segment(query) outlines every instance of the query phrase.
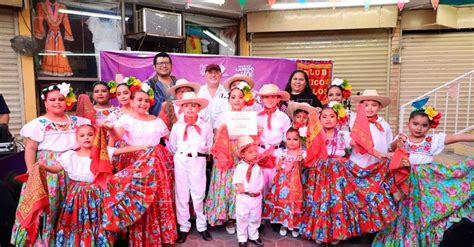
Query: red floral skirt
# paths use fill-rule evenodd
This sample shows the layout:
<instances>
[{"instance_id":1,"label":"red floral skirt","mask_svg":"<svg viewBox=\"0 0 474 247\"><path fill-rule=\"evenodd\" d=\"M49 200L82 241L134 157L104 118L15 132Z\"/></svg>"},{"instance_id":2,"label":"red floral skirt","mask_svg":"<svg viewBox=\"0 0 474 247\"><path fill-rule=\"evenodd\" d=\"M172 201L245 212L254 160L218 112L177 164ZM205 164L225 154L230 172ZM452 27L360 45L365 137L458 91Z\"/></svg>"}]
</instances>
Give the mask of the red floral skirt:
<instances>
[{"instance_id":1,"label":"red floral skirt","mask_svg":"<svg viewBox=\"0 0 474 247\"><path fill-rule=\"evenodd\" d=\"M153 149L146 152L137 152L130 155L123 155L120 162L129 161L124 164L142 164L143 169L141 173L145 173L149 170L156 174L153 178L142 180L138 180L134 183L128 183L132 178L143 176L143 174L131 172L130 165L115 175L111 184L115 184L115 196L108 203L106 209L108 216L110 215L110 221L106 229L116 231L128 227L130 246L157 246L165 244L174 244L177 238L176 218L175 214L174 205L173 185L170 177L169 167L172 167L172 157L168 150L159 144ZM131 193L120 193L124 191L133 191L133 186L142 186L147 185L150 189L143 194Z\"/></svg>"},{"instance_id":2,"label":"red floral skirt","mask_svg":"<svg viewBox=\"0 0 474 247\"><path fill-rule=\"evenodd\" d=\"M314 166L305 171L303 177L304 195L305 193L304 213L300 227L300 233L305 237L314 239L323 242L328 242L346 239L353 236L358 236L366 232L375 232L380 230L396 218L396 207L390 195L390 187L393 180L389 175L387 164L383 163L372 165L366 168L361 168L345 158L328 158L330 159L317 161Z\"/></svg>"}]
</instances>

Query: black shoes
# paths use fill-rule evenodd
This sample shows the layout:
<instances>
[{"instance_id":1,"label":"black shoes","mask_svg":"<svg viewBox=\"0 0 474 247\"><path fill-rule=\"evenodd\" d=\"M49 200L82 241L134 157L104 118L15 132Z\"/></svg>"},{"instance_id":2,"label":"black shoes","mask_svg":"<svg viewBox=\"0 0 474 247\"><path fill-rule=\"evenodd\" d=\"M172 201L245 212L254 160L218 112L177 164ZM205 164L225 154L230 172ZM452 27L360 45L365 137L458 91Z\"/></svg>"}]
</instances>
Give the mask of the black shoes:
<instances>
[{"instance_id":1,"label":"black shoes","mask_svg":"<svg viewBox=\"0 0 474 247\"><path fill-rule=\"evenodd\" d=\"M207 241L211 241L212 239L212 237L208 231L209 230L205 230L201 232L199 232L204 240Z\"/></svg>"},{"instance_id":2,"label":"black shoes","mask_svg":"<svg viewBox=\"0 0 474 247\"><path fill-rule=\"evenodd\" d=\"M247 247L247 245L248 247L247 242L239 242L239 245L237 246L242 247Z\"/></svg>"},{"instance_id":3,"label":"black shoes","mask_svg":"<svg viewBox=\"0 0 474 247\"><path fill-rule=\"evenodd\" d=\"M179 243L184 243L186 240L188 233L189 232L182 232L178 230L178 238L176 242Z\"/></svg>"},{"instance_id":4,"label":"black shoes","mask_svg":"<svg viewBox=\"0 0 474 247\"><path fill-rule=\"evenodd\" d=\"M249 240L250 242L258 246L263 246L264 245L262 240L259 238L255 240Z\"/></svg>"}]
</instances>

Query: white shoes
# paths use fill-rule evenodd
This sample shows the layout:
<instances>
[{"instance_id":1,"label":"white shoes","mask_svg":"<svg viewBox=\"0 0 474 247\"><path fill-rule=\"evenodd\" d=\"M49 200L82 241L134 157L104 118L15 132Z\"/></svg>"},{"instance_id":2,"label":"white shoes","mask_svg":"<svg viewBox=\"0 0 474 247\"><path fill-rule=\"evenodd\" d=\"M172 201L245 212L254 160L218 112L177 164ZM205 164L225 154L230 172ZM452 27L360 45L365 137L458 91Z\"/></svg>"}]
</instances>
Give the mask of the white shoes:
<instances>
[{"instance_id":1,"label":"white shoes","mask_svg":"<svg viewBox=\"0 0 474 247\"><path fill-rule=\"evenodd\" d=\"M341 242L338 240L334 241L333 242L332 240L331 245L337 245Z\"/></svg>"},{"instance_id":2,"label":"white shoes","mask_svg":"<svg viewBox=\"0 0 474 247\"><path fill-rule=\"evenodd\" d=\"M316 240L316 242L319 246L320 245L324 242L317 240Z\"/></svg>"},{"instance_id":3,"label":"white shoes","mask_svg":"<svg viewBox=\"0 0 474 247\"><path fill-rule=\"evenodd\" d=\"M287 227L281 226L283 227L281 227L279 232L281 236L286 236L287 234L287 229L288 231Z\"/></svg>"},{"instance_id":4,"label":"white shoes","mask_svg":"<svg viewBox=\"0 0 474 247\"><path fill-rule=\"evenodd\" d=\"M228 224L225 226L227 233L232 235L235 234L236 230L235 224L233 223L229 223L231 224Z\"/></svg>"},{"instance_id":5,"label":"white shoes","mask_svg":"<svg viewBox=\"0 0 474 247\"><path fill-rule=\"evenodd\" d=\"M295 229L292 231L292 237L296 238L299 237L299 231Z\"/></svg>"}]
</instances>

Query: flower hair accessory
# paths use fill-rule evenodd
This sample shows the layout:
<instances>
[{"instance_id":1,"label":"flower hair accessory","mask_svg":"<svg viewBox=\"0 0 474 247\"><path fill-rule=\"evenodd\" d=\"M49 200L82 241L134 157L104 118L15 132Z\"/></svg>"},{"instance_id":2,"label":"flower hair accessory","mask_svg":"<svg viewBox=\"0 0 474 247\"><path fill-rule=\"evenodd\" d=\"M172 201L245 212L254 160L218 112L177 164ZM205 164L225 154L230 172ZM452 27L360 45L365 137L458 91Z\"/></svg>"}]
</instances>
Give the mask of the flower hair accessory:
<instances>
[{"instance_id":1,"label":"flower hair accessory","mask_svg":"<svg viewBox=\"0 0 474 247\"><path fill-rule=\"evenodd\" d=\"M250 106L254 104L254 100L250 85L244 81L241 81L236 87L242 91L243 93L243 97L246 106Z\"/></svg>"},{"instance_id":2,"label":"flower hair accessory","mask_svg":"<svg viewBox=\"0 0 474 247\"><path fill-rule=\"evenodd\" d=\"M436 111L434 107L433 106L429 106L425 108L424 107L428 101L430 97L427 97L420 100L413 102L412 105L414 107L414 111L421 111L425 113L430 121L430 128L437 128L440 122L440 120L442 116L441 112Z\"/></svg>"},{"instance_id":3,"label":"flower hair accessory","mask_svg":"<svg viewBox=\"0 0 474 247\"><path fill-rule=\"evenodd\" d=\"M346 111L343 105L336 101L331 101L328 105L328 107L332 109L337 115L338 122L342 124L346 123L348 120L348 116Z\"/></svg>"},{"instance_id":4,"label":"flower hair accessory","mask_svg":"<svg viewBox=\"0 0 474 247\"><path fill-rule=\"evenodd\" d=\"M116 96L116 92L118 85L116 81L112 80L111 80L107 82L107 86L109 89L109 91L110 97L115 98Z\"/></svg>"},{"instance_id":5,"label":"flower hair accessory","mask_svg":"<svg viewBox=\"0 0 474 247\"><path fill-rule=\"evenodd\" d=\"M298 133L302 141L302 143L305 147L306 143L306 140L308 132L308 127L306 126L302 127L301 127L297 129L298 131Z\"/></svg>"},{"instance_id":6,"label":"flower hair accessory","mask_svg":"<svg viewBox=\"0 0 474 247\"><path fill-rule=\"evenodd\" d=\"M127 84L130 88L130 91L133 93L137 91L142 91L146 93L149 97L150 99L150 103L152 106L155 102L154 97L154 92L152 88L146 83L141 82L140 80L134 77L125 77L123 83Z\"/></svg>"},{"instance_id":7,"label":"flower hair accessory","mask_svg":"<svg viewBox=\"0 0 474 247\"><path fill-rule=\"evenodd\" d=\"M44 100L46 99L46 94L51 91L58 90L65 98L66 102L67 110L71 110L77 101L76 95L74 93L73 89L70 85L69 83L62 82L61 84L53 85L51 85L45 88L41 91L41 99Z\"/></svg>"},{"instance_id":8,"label":"flower hair accessory","mask_svg":"<svg viewBox=\"0 0 474 247\"><path fill-rule=\"evenodd\" d=\"M352 87L348 81L348 80L336 78L332 81L331 85L333 85L341 87L343 89L342 94L344 98L348 98L351 96L352 92Z\"/></svg>"}]
</instances>

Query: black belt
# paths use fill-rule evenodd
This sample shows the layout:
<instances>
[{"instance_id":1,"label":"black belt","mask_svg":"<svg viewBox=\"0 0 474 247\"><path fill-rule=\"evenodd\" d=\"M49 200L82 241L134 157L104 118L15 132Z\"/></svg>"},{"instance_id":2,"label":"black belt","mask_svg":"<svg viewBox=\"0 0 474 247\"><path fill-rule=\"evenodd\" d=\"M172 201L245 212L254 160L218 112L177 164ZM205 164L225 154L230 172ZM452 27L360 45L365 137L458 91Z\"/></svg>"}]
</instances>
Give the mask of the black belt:
<instances>
[{"instance_id":1,"label":"black belt","mask_svg":"<svg viewBox=\"0 0 474 247\"><path fill-rule=\"evenodd\" d=\"M200 153L198 151L197 156L198 157L208 157L209 155L208 154ZM189 153L188 152L187 157L192 157L192 155L193 154Z\"/></svg>"},{"instance_id":2,"label":"black belt","mask_svg":"<svg viewBox=\"0 0 474 247\"><path fill-rule=\"evenodd\" d=\"M243 192L242 194L246 195L250 197L257 197L261 195L261 193L259 192L255 193L249 192Z\"/></svg>"}]
</instances>

